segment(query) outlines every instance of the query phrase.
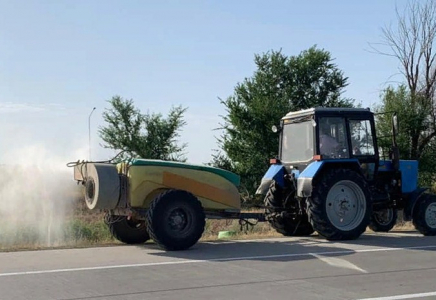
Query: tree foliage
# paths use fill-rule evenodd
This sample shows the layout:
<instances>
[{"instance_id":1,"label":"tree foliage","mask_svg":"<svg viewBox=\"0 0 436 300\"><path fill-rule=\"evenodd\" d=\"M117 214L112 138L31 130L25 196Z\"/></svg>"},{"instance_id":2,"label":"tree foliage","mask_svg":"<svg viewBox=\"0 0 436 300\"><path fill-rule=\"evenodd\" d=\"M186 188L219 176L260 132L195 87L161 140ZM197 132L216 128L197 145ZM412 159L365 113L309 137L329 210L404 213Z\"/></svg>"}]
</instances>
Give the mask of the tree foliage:
<instances>
[{"instance_id":1,"label":"tree foliage","mask_svg":"<svg viewBox=\"0 0 436 300\"><path fill-rule=\"evenodd\" d=\"M407 98L400 95L405 92L404 87L400 87L398 91L400 96L395 103L397 109L404 111L403 123L410 122L406 125L409 142L407 155L412 159L420 159L426 148L436 137L436 53L433 48L436 40L436 2L431 1L415 1L408 5L403 13L397 12L397 23L395 28L388 26L382 29L383 39L382 45L387 46L388 51L376 50L379 53L393 57L399 61L401 73L404 77L405 84L408 89ZM385 97L394 97L393 90L388 89ZM393 105L391 100L388 106Z\"/></svg>"},{"instance_id":2,"label":"tree foliage","mask_svg":"<svg viewBox=\"0 0 436 300\"><path fill-rule=\"evenodd\" d=\"M219 142L221 149L224 153L220 153L214 157L213 165L223 166L241 175L243 183L249 191L253 192L269 165L269 158L277 156L279 136L271 131L272 125L277 124L282 117L288 112L317 106L336 107L340 106L345 107L353 106L353 100L341 98L341 94L348 80L332 61L331 54L327 51L318 48L314 46L296 56L287 56L279 51L273 51L254 56L254 61L257 68L252 76L237 84L232 95L221 102L226 108L227 115L223 117L224 123L222 124L223 134Z\"/></svg>"},{"instance_id":3,"label":"tree foliage","mask_svg":"<svg viewBox=\"0 0 436 300\"><path fill-rule=\"evenodd\" d=\"M403 76L403 83L398 88L388 87L382 96L382 102L376 111L381 112L397 111L400 123L399 144L401 157L405 159L419 159L420 184L429 185L436 180L436 163L434 156L436 148L436 53L433 48L436 41L436 1L414 1L408 4L403 12L396 10L397 22L395 27L387 26L382 29L383 39L382 46L386 46L388 50L375 49L378 53L395 58L400 64L400 72ZM384 124L389 121L386 115L380 115L379 129L381 134L385 134L390 131Z\"/></svg>"},{"instance_id":4,"label":"tree foliage","mask_svg":"<svg viewBox=\"0 0 436 300\"><path fill-rule=\"evenodd\" d=\"M182 161L187 159L182 155L187 144L179 145L177 142L180 130L186 123L183 118L183 114L187 109L180 106L171 108L171 109L166 119L161 114L149 113L143 114L135 106L132 100L125 100L119 96L115 96L109 101L111 108L105 110L103 114L104 121L108 124L104 127L100 127L99 132L100 136L105 143L104 147L117 150L124 150L128 157Z\"/></svg>"},{"instance_id":5,"label":"tree foliage","mask_svg":"<svg viewBox=\"0 0 436 300\"><path fill-rule=\"evenodd\" d=\"M392 116L394 112L398 115L399 129L397 135L397 142L399 149L401 159L416 159L416 154L413 150L414 145L411 138L416 131L421 132L421 138L428 135L429 127L428 118L429 112L428 101L423 97L416 97L413 99L410 91L407 85L403 84L396 88L388 87L382 95L381 104L376 107L375 112L381 114L377 116L377 135L380 137L378 141L380 148L384 149L385 157L392 144ZM418 148L420 164L420 171L421 183L426 185L430 183L432 175L436 169L436 162L434 159L435 141L434 139L424 146L421 144L422 148ZM409 109L414 104L415 110Z\"/></svg>"}]
</instances>

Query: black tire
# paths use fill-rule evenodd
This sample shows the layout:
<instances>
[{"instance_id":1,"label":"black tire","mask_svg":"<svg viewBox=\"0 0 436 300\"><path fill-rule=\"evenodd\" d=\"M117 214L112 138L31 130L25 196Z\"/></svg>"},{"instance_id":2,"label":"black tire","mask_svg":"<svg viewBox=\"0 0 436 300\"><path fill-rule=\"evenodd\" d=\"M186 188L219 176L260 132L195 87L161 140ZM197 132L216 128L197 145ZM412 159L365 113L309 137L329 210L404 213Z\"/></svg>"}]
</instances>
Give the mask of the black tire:
<instances>
[{"instance_id":1,"label":"black tire","mask_svg":"<svg viewBox=\"0 0 436 300\"><path fill-rule=\"evenodd\" d=\"M436 195L430 194L424 194L416 201L418 201L415 205L413 212L413 222L414 226L419 232L425 236L436 236Z\"/></svg>"},{"instance_id":2,"label":"black tire","mask_svg":"<svg viewBox=\"0 0 436 300\"><path fill-rule=\"evenodd\" d=\"M109 215L106 220L110 231L113 237L122 242L126 244L140 244L144 243L150 239L147 229L145 221L136 221L130 220L125 216L117 216Z\"/></svg>"},{"instance_id":3,"label":"black tire","mask_svg":"<svg viewBox=\"0 0 436 300\"><path fill-rule=\"evenodd\" d=\"M270 207L272 209L266 208L266 213L268 217L268 221L271 226L279 233L283 234L285 236L308 236L312 234L314 230L308 220L307 216L301 216L301 220L299 222L294 220L290 217L286 217L281 214L274 213L273 207L283 207L283 194L281 189L279 185L273 180L265 197L264 202L265 206Z\"/></svg>"},{"instance_id":4,"label":"black tire","mask_svg":"<svg viewBox=\"0 0 436 300\"><path fill-rule=\"evenodd\" d=\"M374 211L371 217L371 220L369 226L370 229L375 232L388 232L393 229L393 228L396 224L398 216L398 213L396 209L391 208L387 208L379 211Z\"/></svg>"},{"instance_id":5,"label":"black tire","mask_svg":"<svg viewBox=\"0 0 436 300\"><path fill-rule=\"evenodd\" d=\"M329 240L350 240L357 239L366 229L369 224L372 213L372 207L371 200L366 181L359 174L354 171L346 169L334 169L323 173L318 180L313 183L312 197L308 199L308 209L309 221L314 229L322 236Z\"/></svg>"},{"instance_id":6,"label":"black tire","mask_svg":"<svg viewBox=\"0 0 436 300\"><path fill-rule=\"evenodd\" d=\"M148 230L151 237L162 249L170 251L180 250L184 250L189 248L196 244L203 234L205 226L205 215L200 201L195 196L188 192L180 190L168 190L157 196L152 202L146 216Z\"/></svg>"}]
</instances>

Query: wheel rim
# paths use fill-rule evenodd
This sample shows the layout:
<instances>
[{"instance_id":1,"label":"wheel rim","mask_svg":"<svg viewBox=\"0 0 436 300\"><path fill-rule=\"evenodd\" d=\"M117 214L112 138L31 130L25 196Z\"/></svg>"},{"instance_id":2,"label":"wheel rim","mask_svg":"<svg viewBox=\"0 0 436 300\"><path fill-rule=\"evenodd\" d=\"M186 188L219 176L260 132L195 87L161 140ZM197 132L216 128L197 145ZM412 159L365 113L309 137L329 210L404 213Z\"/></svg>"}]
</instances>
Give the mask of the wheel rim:
<instances>
[{"instance_id":1,"label":"wheel rim","mask_svg":"<svg viewBox=\"0 0 436 300\"><path fill-rule=\"evenodd\" d=\"M387 225L391 222L392 222L394 215L393 209L391 208L387 209L386 209L374 212L374 218L377 223L381 225Z\"/></svg>"},{"instance_id":2,"label":"wheel rim","mask_svg":"<svg viewBox=\"0 0 436 300\"><path fill-rule=\"evenodd\" d=\"M193 215L189 210L182 207L178 207L173 209L169 211L167 221L167 227L171 234L175 236L180 237L188 235L191 230L192 225L193 221Z\"/></svg>"},{"instance_id":3,"label":"wheel rim","mask_svg":"<svg viewBox=\"0 0 436 300\"><path fill-rule=\"evenodd\" d=\"M366 198L361 188L353 181L344 180L337 183L331 188L327 196L326 203L326 208L327 216L333 226L340 230L347 231L355 229L363 221L366 211Z\"/></svg>"},{"instance_id":4,"label":"wheel rim","mask_svg":"<svg viewBox=\"0 0 436 300\"><path fill-rule=\"evenodd\" d=\"M434 202L429 205L428 206L425 213L425 219L428 226L433 229L436 229L436 202Z\"/></svg>"}]
</instances>

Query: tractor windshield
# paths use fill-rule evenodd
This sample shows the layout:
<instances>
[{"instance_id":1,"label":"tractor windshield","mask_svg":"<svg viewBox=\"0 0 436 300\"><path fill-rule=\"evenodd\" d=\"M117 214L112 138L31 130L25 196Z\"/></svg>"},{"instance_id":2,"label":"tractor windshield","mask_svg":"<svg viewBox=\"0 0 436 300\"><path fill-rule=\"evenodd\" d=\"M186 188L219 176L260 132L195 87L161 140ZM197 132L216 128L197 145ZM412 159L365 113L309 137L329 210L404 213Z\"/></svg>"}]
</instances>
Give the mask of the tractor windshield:
<instances>
[{"instance_id":1,"label":"tractor windshield","mask_svg":"<svg viewBox=\"0 0 436 300\"><path fill-rule=\"evenodd\" d=\"M285 120L282 133L281 149L281 153L280 157L283 162L301 162L308 161L312 159L314 154L314 128L312 120L300 122L296 122L292 123Z\"/></svg>"}]
</instances>

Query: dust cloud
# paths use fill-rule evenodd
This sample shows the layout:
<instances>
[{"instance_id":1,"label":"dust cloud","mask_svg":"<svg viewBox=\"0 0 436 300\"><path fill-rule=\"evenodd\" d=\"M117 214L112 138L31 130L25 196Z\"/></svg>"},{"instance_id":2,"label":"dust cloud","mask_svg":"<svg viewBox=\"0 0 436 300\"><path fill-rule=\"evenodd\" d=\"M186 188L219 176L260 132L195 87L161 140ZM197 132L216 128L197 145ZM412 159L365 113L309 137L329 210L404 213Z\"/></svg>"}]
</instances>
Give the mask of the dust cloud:
<instances>
[{"instance_id":1,"label":"dust cloud","mask_svg":"<svg viewBox=\"0 0 436 300\"><path fill-rule=\"evenodd\" d=\"M28 246L55 246L65 244L66 230L66 223L71 214L73 203L80 194L80 188L73 179L73 169L67 167L65 163L86 157L86 151L80 150L68 155L57 155L49 151L50 148L42 145L36 145L22 148L19 152L2 154L2 163L0 167L0 248L6 248Z\"/></svg>"}]
</instances>

